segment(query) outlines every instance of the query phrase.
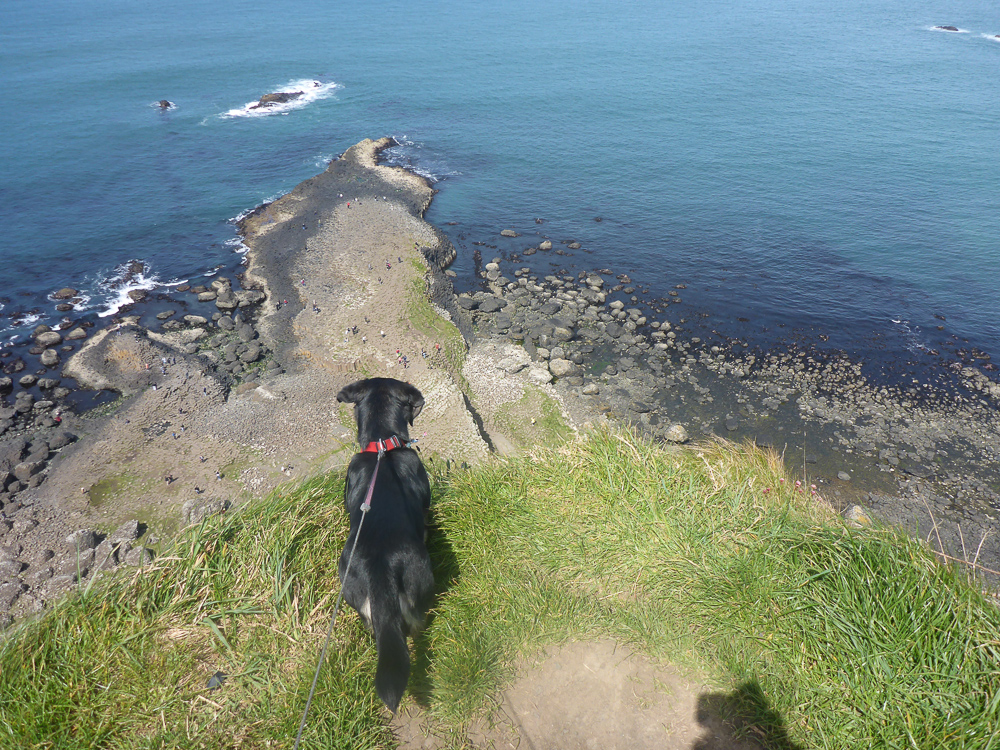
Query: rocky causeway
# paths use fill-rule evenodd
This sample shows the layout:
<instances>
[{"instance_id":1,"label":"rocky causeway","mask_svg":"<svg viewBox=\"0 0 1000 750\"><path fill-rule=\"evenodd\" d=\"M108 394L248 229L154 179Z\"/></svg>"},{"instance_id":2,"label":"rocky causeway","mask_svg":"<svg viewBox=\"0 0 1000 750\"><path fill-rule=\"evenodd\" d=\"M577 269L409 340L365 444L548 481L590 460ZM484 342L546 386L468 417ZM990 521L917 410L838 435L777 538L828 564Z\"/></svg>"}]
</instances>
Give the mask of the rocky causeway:
<instances>
[{"instance_id":1,"label":"rocky causeway","mask_svg":"<svg viewBox=\"0 0 1000 750\"><path fill-rule=\"evenodd\" d=\"M659 302L646 301L632 279L608 269L554 269L581 246L578 240L545 236L543 222L496 229L497 242L478 241L475 284L456 295L449 266L456 254L448 236L422 219L435 191L422 177L377 161L391 140L363 141L286 195L251 212L239 224L248 249L242 266L199 285L138 298L108 323L67 317L54 329L40 325L27 347L0 351L0 623L41 611L58 596L116 567L148 565L177 529L213 513L232 512L286 482L344 466L355 449L352 413L334 400L338 389L358 378L382 374L413 382L428 402L413 430L426 460L459 465L519 451L607 422L623 423L668 444L724 437L766 444L780 452L805 491L860 520L896 524L928 541L939 553L973 564L986 586L996 586L1000 547L995 528L1000 500L997 455L1000 445L1000 388L985 368L958 366L948 372L948 389L874 382L845 354L811 348L762 351L738 340L701 333L677 293ZM51 295L70 314L74 290L70 286Z\"/></svg>"}]
</instances>

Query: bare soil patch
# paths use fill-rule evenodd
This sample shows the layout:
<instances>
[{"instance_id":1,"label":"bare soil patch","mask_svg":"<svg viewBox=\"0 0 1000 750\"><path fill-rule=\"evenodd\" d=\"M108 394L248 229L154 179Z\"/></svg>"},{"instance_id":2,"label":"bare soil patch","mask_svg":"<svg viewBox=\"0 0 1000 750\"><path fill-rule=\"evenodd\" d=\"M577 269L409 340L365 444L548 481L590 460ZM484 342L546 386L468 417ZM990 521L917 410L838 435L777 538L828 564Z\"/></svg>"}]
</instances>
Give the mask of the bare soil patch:
<instances>
[{"instance_id":1,"label":"bare soil patch","mask_svg":"<svg viewBox=\"0 0 1000 750\"><path fill-rule=\"evenodd\" d=\"M547 649L534 662L522 664L513 683L498 695L499 707L488 717L470 725L464 738L449 737L438 729L419 706L410 701L391 724L395 735L404 750L437 750L465 742L474 748L536 750L753 750L764 747L793 748L782 731L753 726L742 717L761 699L748 685L731 692L717 690L675 666L660 664L609 639L593 642L572 642Z\"/></svg>"}]
</instances>

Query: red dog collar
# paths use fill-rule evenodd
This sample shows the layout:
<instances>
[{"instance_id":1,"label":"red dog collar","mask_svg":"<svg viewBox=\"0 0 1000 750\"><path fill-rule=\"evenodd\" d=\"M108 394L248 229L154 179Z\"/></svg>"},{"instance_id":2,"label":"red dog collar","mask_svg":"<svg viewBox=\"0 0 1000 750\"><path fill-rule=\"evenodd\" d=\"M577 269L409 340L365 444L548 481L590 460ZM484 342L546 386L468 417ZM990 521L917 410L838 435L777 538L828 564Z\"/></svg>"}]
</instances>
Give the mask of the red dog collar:
<instances>
[{"instance_id":1,"label":"red dog collar","mask_svg":"<svg viewBox=\"0 0 1000 750\"><path fill-rule=\"evenodd\" d=\"M397 448L406 446L408 444L400 440L397 436L393 436L385 440L381 440L370 442L367 447L364 448L362 452L373 452L388 451Z\"/></svg>"}]
</instances>

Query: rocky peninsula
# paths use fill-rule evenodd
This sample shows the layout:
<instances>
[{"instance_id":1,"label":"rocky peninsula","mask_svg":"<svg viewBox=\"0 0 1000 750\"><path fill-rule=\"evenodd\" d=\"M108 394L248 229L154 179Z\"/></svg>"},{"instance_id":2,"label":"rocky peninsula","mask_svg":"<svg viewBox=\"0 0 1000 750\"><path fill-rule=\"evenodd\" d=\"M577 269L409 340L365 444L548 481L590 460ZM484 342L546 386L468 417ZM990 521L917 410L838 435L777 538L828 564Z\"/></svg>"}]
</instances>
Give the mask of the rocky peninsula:
<instances>
[{"instance_id":1,"label":"rocky peninsula","mask_svg":"<svg viewBox=\"0 0 1000 750\"><path fill-rule=\"evenodd\" d=\"M3 407L0 417L0 617L3 621L42 610L54 598L109 568L147 563L178 527L236 508L290 481L345 465L355 448L352 413L334 400L338 389L361 376L387 375L414 383L427 400L415 430L425 460L462 465L565 437L603 421L623 422L666 442L683 442L715 434L769 443L803 476L803 491L863 519L871 516L929 537L942 554L975 563L981 573L1000 569L1000 541L995 534L1000 387L974 367L954 374L963 387L948 396L871 385L848 358L809 352L751 353L737 341L704 341L633 295L632 281L603 268L571 274L534 272L530 263L580 248L574 240L546 237L540 229L496 229L510 245L478 260L479 288L456 296L448 270L456 251L446 235L423 219L435 190L412 172L378 163L378 154L393 143L386 139L355 144L320 174L245 216L239 226L248 250L240 273L174 292L190 296L186 315L166 308L144 326L133 309L98 331L74 324L65 331L36 330L37 374L22 357L7 356L0 385ZM116 401L79 413L68 401L67 378L82 387L118 393Z\"/></svg>"}]
</instances>

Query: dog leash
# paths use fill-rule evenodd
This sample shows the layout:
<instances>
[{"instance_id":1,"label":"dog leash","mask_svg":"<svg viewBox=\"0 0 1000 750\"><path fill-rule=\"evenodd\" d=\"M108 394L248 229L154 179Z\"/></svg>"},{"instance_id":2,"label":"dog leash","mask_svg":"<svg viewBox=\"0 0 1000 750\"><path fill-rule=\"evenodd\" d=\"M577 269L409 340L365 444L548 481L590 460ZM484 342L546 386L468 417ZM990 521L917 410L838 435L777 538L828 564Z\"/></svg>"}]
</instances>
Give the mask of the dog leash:
<instances>
[{"instance_id":1,"label":"dog leash","mask_svg":"<svg viewBox=\"0 0 1000 750\"><path fill-rule=\"evenodd\" d=\"M301 738L314 695L320 672L325 659L332 633L343 598L343 592L344 586L342 585L328 631L324 643L304 710L294 745L294 750L298 750ZM348 560L343 581L347 581L360 534L366 515L369 510L380 463L386 451L392 448L387 448L386 441L378 440L377 445L378 455L374 472L364 502L360 507L362 514Z\"/></svg>"}]
</instances>

